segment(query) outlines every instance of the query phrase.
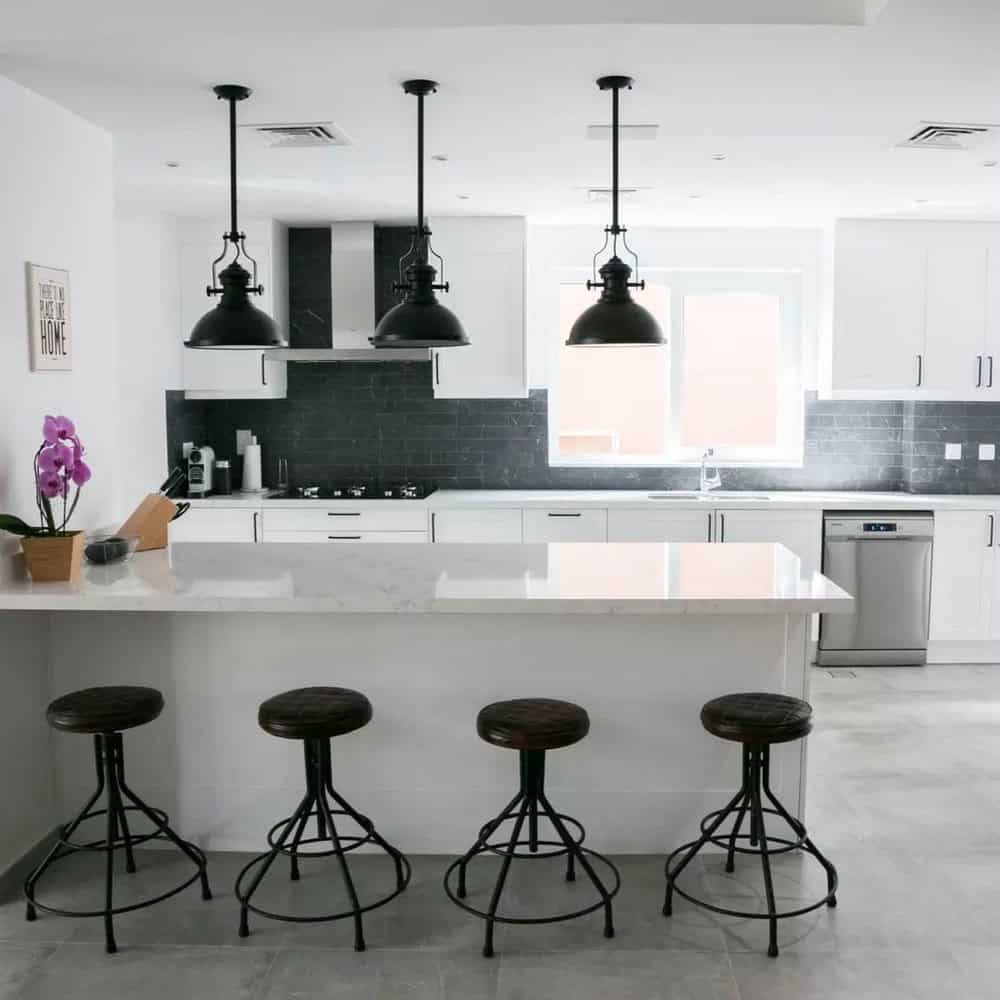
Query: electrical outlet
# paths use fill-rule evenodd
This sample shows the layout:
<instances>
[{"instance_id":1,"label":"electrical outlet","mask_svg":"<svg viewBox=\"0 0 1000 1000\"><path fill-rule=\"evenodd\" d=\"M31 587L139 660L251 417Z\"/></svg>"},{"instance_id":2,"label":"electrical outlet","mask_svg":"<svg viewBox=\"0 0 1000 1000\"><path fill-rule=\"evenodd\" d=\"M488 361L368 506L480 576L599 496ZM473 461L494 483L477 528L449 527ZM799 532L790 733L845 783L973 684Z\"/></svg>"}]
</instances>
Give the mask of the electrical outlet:
<instances>
[{"instance_id":1,"label":"electrical outlet","mask_svg":"<svg viewBox=\"0 0 1000 1000\"><path fill-rule=\"evenodd\" d=\"M961 443L945 443L945 460L961 460L962 454L962 447Z\"/></svg>"},{"instance_id":2,"label":"electrical outlet","mask_svg":"<svg viewBox=\"0 0 1000 1000\"><path fill-rule=\"evenodd\" d=\"M978 449L978 457L980 461L995 461L996 447L993 443L987 444L980 443Z\"/></svg>"},{"instance_id":3,"label":"electrical outlet","mask_svg":"<svg viewBox=\"0 0 1000 1000\"><path fill-rule=\"evenodd\" d=\"M249 429L236 429L236 453L239 457L244 455L246 446L251 443L252 431Z\"/></svg>"}]
</instances>

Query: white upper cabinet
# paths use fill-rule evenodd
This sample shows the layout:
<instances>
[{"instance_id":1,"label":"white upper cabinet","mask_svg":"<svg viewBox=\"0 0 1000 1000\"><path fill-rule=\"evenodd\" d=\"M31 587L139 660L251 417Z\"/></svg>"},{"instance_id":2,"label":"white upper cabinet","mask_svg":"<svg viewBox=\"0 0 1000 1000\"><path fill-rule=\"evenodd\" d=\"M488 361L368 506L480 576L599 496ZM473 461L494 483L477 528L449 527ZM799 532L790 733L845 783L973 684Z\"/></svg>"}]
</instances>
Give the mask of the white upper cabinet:
<instances>
[{"instance_id":1,"label":"white upper cabinet","mask_svg":"<svg viewBox=\"0 0 1000 1000\"><path fill-rule=\"evenodd\" d=\"M832 371L832 390L876 394L916 390L920 379L921 356L925 350L925 320L926 250L912 242L893 224L873 222L839 222L835 230L834 319Z\"/></svg>"},{"instance_id":2,"label":"white upper cabinet","mask_svg":"<svg viewBox=\"0 0 1000 1000\"><path fill-rule=\"evenodd\" d=\"M986 342L987 282L988 249L984 246L946 245L928 247L927 255L925 376L923 387L930 393L958 393L971 399L978 398L978 391L985 388L988 374Z\"/></svg>"},{"instance_id":3,"label":"white upper cabinet","mask_svg":"<svg viewBox=\"0 0 1000 1000\"><path fill-rule=\"evenodd\" d=\"M831 387L833 395L878 398L957 400L974 401L1000 397L1000 372L993 374L1000 357L1000 227L989 223L845 221L836 226Z\"/></svg>"},{"instance_id":4,"label":"white upper cabinet","mask_svg":"<svg viewBox=\"0 0 1000 1000\"><path fill-rule=\"evenodd\" d=\"M431 220L433 248L445 257L444 277L451 291L439 293L439 301L456 314L464 326L470 342L468 346L437 351L434 360L434 393L436 398L524 398L528 393L525 305L525 219L518 217L444 217Z\"/></svg>"}]
</instances>

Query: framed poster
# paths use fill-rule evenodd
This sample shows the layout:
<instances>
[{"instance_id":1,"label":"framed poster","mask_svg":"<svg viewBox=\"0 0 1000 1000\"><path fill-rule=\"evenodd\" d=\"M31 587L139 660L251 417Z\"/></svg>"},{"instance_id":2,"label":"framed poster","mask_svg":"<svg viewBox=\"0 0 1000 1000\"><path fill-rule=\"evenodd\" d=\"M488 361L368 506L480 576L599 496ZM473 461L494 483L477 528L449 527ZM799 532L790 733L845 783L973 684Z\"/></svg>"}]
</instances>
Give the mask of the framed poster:
<instances>
[{"instance_id":1,"label":"framed poster","mask_svg":"<svg viewBox=\"0 0 1000 1000\"><path fill-rule=\"evenodd\" d=\"M72 345L68 271L28 263L29 320L30 328L30 363L32 371L72 371Z\"/></svg>"}]
</instances>

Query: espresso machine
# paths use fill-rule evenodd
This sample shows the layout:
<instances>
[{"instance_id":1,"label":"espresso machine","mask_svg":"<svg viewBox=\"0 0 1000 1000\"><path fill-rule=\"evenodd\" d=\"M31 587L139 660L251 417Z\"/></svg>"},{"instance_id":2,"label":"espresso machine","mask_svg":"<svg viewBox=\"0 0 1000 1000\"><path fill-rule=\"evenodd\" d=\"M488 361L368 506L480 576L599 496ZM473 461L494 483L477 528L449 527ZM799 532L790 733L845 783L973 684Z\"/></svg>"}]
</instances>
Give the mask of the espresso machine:
<instances>
[{"instance_id":1,"label":"espresso machine","mask_svg":"<svg viewBox=\"0 0 1000 1000\"><path fill-rule=\"evenodd\" d=\"M188 494L193 497L205 497L211 492L213 480L215 461L215 456L213 448L209 446L198 446L191 450L188 460Z\"/></svg>"}]
</instances>

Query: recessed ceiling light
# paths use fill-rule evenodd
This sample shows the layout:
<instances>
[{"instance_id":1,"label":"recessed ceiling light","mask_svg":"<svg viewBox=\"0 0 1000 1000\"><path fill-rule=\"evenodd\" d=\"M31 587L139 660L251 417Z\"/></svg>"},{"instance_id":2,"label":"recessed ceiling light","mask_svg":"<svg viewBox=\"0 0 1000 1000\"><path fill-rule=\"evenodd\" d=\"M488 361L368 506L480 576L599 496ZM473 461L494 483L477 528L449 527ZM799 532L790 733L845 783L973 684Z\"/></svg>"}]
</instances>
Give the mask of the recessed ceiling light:
<instances>
[{"instance_id":1,"label":"recessed ceiling light","mask_svg":"<svg viewBox=\"0 0 1000 1000\"><path fill-rule=\"evenodd\" d=\"M181 165L179 161L171 160L167 160L169 161L165 161L165 166L172 169L179 168Z\"/></svg>"},{"instance_id":2,"label":"recessed ceiling light","mask_svg":"<svg viewBox=\"0 0 1000 1000\"><path fill-rule=\"evenodd\" d=\"M723 161L727 159L727 154L723 153L713 153L710 158L714 161Z\"/></svg>"},{"instance_id":3,"label":"recessed ceiling light","mask_svg":"<svg viewBox=\"0 0 1000 1000\"><path fill-rule=\"evenodd\" d=\"M924 198L915 198L914 200L915 204L922 205L928 203L928 199Z\"/></svg>"},{"instance_id":4,"label":"recessed ceiling light","mask_svg":"<svg viewBox=\"0 0 1000 1000\"><path fill-rule=\"evenodd\" d=\"M694 194L689 194L689 199L697 200L702 198L702 194L692 193Z\"/></svg>"},{"instance_id":5,"label":"recessed ceiling light","mask_svg":"<svg viewBox=\"0 0 1000 1000\"><path fill-rule=\"evenodd\" d=\"M992 168L998 165L998 160L987 160L983 162L983 166Z\"/></svg>"},{"instance_id":6,"label":"recessed ceiling light","mask_svg":"<svg viewBox=\"0 0 1000 1000\"><path fill-rule=\"evenodd\" d=\"M467 194L460 194L456 196L459 200L469 200L470 196Z\"/></svg>"},{"instance_id":7,"label":"recessed ceiling light","mask_svg":"<svg viewBox=\"0 0 1000 1000\"><path fill-rule=\"evenodd\" d=\"M431 159L437 162L448 162L448 154L438 153L436 154L432 154Z\"/></svg>"}]
</instances>

